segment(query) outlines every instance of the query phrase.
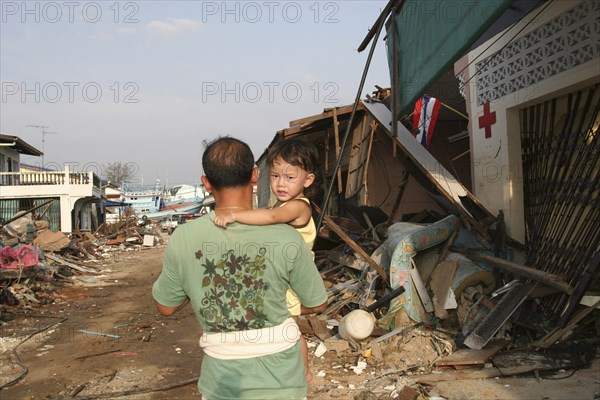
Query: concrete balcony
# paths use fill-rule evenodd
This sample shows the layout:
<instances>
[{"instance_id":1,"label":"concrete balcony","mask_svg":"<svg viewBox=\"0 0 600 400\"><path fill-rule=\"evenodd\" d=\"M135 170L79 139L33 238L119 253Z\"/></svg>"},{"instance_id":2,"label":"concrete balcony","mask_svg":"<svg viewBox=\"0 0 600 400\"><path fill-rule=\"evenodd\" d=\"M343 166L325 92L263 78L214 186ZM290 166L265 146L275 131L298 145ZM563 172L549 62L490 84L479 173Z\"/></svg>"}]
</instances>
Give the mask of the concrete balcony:
<instances>
[{"instance_id":1,"label":"concrete balcony","mask_svg":"<svg viewBox=\"0 0 600 400\"><path fill-rule=\"evenodd\" d=\"M50 197L55 196L67 195L83 197L91 197L102 198L101 179L91 171L70 171L69 166L66 166L64 171L56 172L0 172L0 198L17 198L38 197L41 195Z\"/></svg>"},{"instance_id":2,"label":"concrete balcony","mask_svg":"<svg viewBox=\"0 0 600 400\"><path fill-rule=\"evenodd\" d=\"M19 172L0 172L0 199L53 198L60 199L61 231L69 233L75 230L88 230L91 225L91 205L100 201L103 194L100 177L90 171L71 171L68 164L63 171Z\"/></svg>"}]
</instances>

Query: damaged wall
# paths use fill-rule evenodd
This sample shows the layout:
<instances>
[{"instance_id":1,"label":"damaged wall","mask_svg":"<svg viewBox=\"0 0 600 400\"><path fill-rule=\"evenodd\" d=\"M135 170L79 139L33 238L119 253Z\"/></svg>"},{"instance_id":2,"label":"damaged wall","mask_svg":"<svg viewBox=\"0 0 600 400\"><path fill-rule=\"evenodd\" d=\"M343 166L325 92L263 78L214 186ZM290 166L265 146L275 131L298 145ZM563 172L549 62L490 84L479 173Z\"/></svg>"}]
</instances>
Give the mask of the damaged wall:
<instances>
[{"instance_id":1,"label":"damaged wall","mask_svg":"<svg viewBox=\"0 0 600 400\"><path fill-rule=\"evenodd\" d=\"M401 160L393 157L392 149L393 147L391 138L385 133L377 132L373 144L372 160L369 165L368 178L369 201L368 205L380 207L388 216L392 210L399 192L399 188L405 168ZM427 209L440 214L444 213L437 203L431 199L426 190L411 175L402 196L402 200L395 217L398 219L402 214L415 214Z\"/></svg>"},{"instance_id":2,"label":"damaged wall","mask_svg":"<svg viewBox=\"0 0 600 400\"><path fill-rule=\"evenodd\" d=\"M493 213L503 210L506 218L507 233L515 239L525 243L524 193L523 188L519 110L529 105L600 81L598 73L598 52L594 50L600 26L593 20L598 14L599 3L591 0L575 2L551 2L533 11L513 27L501 38L494 37L466 55L456 63L454 69L460 81L466 83L462 91L464 95L470 120L469 127L472 153L473 189L477 198Z\"/></svg>"}]
</instances>

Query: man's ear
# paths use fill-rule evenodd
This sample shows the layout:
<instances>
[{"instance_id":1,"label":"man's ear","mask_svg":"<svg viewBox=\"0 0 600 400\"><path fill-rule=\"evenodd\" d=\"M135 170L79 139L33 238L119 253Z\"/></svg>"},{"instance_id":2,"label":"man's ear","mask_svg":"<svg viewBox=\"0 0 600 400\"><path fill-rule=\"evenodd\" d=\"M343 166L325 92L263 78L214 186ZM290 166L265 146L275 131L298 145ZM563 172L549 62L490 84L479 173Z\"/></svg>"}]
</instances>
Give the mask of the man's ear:
<instances>
[{"instance_id":1,"label":"man's ear","mask_svg":"<svg viewBox=\"0 0 600 400\"><path fill-rule=\"evenodd\" d=\"M314 182L315 178L315 174L311 173L309 173L306 177L305 179L304 186L306 188L310 186Z\"/></svg>"},{"instance_id":2,"label":"man's ear","mask_svg":"<svg viewBox=\"0 0 600 400\"><path fill-rule=\"evenodd\" d=\"M259 173L259 169L255 167L254 169L253 167L251 178L251 183L253 184L257 184L258 182Z\"/></svg>"},{"instance_id":3,"label":"man's ear","mask_svg":"<svg viewBox=\"0 0 600 400\"><path fill-rule=\"evenodd\" d=\"M202 175L201 178L202 184L203 184L205 188L208 193L212 193L213 189L212 186L206 176Z\"/></svg>"}]
</instances>

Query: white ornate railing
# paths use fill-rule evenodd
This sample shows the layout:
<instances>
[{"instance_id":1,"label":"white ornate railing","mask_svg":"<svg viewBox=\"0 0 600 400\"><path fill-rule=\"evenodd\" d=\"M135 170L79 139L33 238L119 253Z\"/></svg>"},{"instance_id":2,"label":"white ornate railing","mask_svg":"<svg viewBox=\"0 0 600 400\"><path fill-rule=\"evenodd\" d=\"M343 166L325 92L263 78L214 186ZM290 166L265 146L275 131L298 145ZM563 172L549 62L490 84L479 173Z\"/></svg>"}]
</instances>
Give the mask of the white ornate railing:
<instances>
[{"instance_id":1,"label":"white ornate railing","mask_svg":"<svg viewBox=\"0 0 600 400\"><path fill-rule=\"evenodd\" d=\"M12 186L35 185L91 185L100 189L100 178L90 171L72 171L50 172L45 171L43 172L0 172L0 186Z\"/></svg>"}]
</instances>

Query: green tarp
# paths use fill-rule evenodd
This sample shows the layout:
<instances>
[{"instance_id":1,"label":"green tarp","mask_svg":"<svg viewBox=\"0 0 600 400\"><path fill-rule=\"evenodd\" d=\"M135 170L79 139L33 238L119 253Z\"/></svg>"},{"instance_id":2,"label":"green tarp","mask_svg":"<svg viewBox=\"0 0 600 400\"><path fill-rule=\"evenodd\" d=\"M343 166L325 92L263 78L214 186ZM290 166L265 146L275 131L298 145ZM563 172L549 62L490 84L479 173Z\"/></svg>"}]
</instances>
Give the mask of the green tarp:
<instances>
[{"instance_id":1,"label":"green tarp","mask_svg":"<svg viewBox=\"0 0 600 400\"><path fill-rule=\"evenodd\" d=\"M431 84L459 58L465 53L465 52L515 0L473 0L453 1L431 0L407 0L394 20L395 24L387 24L387 48L390 77L393 73L392 33L396 35L396 46L399 52L398 65L397 90L399 94L399 112L404 113L411 112L415 102Z\"/></svg>"}]
</instances>

